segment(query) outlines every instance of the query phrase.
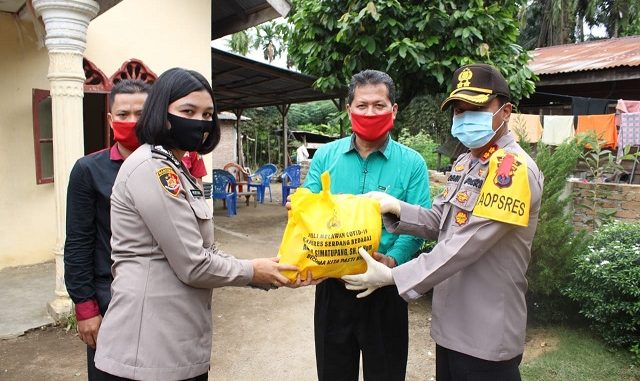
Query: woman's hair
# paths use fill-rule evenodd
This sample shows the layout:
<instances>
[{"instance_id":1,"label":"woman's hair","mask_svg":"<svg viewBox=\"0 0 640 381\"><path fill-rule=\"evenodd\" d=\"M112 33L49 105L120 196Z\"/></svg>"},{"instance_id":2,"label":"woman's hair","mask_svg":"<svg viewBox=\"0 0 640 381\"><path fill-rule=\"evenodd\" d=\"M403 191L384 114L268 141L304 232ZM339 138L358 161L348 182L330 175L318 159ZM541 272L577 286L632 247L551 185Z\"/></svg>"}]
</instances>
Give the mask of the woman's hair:
<instances>
[{"instance_id":1,"label":"woman's hair","mask_svg":"<svg viewBox=\"0 0 640 381\"><path fill-rule=\"evenodd\" d=\"M205 90L211 95L214 104L213 119L213 129L197 152L201 154L208 154L216 147L220 139L220 129L213 91L206 78L196 71L179 68L172 68L160 75L153 85L136 126L136 133L140 142L155 145L162 145L166 148L177 148L175 147L167 146L169 130L168 129L169 123L167 119L168 106L175 101L193 92Z\"/></svg>"}]
</instances>

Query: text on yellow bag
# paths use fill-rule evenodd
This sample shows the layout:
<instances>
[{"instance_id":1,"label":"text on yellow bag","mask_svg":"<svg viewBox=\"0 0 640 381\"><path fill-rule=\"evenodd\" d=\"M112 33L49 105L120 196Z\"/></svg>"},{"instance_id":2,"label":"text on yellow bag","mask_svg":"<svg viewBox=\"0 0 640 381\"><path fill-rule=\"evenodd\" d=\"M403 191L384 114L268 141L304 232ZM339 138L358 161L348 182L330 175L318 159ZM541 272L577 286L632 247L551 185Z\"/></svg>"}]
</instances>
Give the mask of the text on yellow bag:
<instances>
[{"instance_id":1,"label":"text on yellow bag","mask_svg":"<svg viewBox=\"0 0 640 381\"><path fill-rule=\"evenodd\" d=\"M313 279L325 277L336 278L346 275L362 273L366 271L366 264L358 252L358 248L362 247L370 253L377 251L381 236L381 216L378 202L372 199L346 194L334 195L330 193L330 177L327 171L321 175L322 191L316 194L305 188L300 188L292 195L288 221L278 253L280 263L297 265L302 279L306 279L307 271L311 270ZM296 280L297 272L283 272L292 281Z\"/></svg>"}]
</instances>

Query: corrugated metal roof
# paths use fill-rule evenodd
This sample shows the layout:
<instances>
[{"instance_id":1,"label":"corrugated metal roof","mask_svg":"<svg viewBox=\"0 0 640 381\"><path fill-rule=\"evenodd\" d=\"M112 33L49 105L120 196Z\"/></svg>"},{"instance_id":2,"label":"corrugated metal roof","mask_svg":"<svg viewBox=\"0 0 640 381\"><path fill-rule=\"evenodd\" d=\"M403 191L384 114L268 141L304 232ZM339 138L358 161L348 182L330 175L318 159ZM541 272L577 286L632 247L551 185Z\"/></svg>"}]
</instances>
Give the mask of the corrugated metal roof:
<instances>
[{"instance_id":1,"label":"corrugated metal roof","mask_svg":"<svg viewBox=\"0 0 640 381\"><path fill-rule=\"evenodd\" d=\"M538 75L553 74L606 69L625 66L630 67L640 66L640 36L629 36L631 37L615 38L574 44L560 45L542 48L538 48L533 51L533 58L529 65L530 69Z\"/></svg>"}]
</instances>

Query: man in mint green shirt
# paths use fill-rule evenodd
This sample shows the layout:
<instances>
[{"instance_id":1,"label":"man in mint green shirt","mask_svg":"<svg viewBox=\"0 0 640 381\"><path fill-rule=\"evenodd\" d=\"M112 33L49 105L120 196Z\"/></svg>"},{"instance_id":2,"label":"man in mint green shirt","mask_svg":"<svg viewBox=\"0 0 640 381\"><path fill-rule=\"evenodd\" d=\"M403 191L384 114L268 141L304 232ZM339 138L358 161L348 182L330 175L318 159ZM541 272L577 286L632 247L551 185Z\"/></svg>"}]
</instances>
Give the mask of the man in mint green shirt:
<instances>
[{"instance_id":1,"label":"man in mint green shirt","mask_svg":"<svg viewBox=\"0 0 640 381\"><path fill-rule=\"evenodd\" d=\"M392 140L388 132L392 129L398 106L395 102L395 86L391 78L385 73L373 70L365 70L353 76L349 87L348 110L354 134L321 147L314 155L303 186L314 192L321 191L320 175L327 170L331 175L331 193L363 194L372 191L385 192L401 200L429 207L429 181L425 162L417 152ZM357 292L347 290L341 280L329 279L317 285L314 317L316 354L318 377L320 381L358 381L360 352L362 352L364 381L392 381L405 379L408 350L408 304L399 296L395 286L380 288L367 298L356 299ZM411 260L422 245L422 239L407 235L393 235L383 228L379 251L372 257L391 268Z\"/></svg>"}]
</instances>

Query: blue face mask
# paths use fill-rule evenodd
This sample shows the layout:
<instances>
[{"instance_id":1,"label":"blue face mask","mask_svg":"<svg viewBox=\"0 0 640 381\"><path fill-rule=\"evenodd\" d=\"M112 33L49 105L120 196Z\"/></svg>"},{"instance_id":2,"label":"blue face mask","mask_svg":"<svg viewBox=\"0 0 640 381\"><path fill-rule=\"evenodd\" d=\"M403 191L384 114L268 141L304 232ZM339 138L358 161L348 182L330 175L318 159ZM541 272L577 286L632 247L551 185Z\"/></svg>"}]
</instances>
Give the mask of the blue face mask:
<instances>
[{"instance_id":1,"label":"blue face mask","mask_svg":"<svg viewBox=\"0 0 640 381\"><path fill-rule=\"evenodd\" d=\"M495 132L492 127L494 117L504 106L504 105L494 113L479 111L467 111L453 116L453 121L451 133L456 138L466 147L472 149L480 148L486 145L495 135L505 123L504 121Z\"/></svg>"}]
</instances>

